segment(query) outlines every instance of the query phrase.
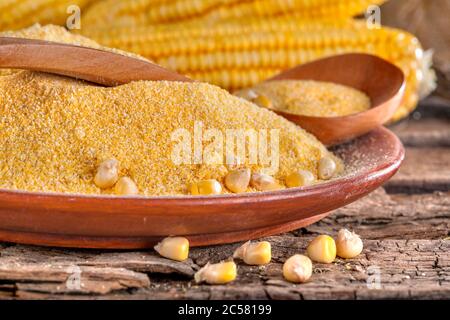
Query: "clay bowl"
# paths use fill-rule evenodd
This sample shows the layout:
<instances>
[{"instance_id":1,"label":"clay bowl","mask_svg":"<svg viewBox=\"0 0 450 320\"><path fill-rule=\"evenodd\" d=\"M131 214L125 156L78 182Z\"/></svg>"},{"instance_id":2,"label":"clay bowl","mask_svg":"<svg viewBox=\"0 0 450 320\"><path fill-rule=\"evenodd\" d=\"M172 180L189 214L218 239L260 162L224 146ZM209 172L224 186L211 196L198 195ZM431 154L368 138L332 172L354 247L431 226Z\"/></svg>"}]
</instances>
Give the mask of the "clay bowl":
<instances>
[{"instance_id":1,"label":"clay bowl","mask_svg":"<svg viewBox=\"0 0 450 320\"><path fill-rule=\"evenodd\" d=\"M328 182L306 187L286 189L282 191L201 197L186 196L182 197L130 197L87 196L64 194L34 193L16 191L0 190L0 241L53 246L93 248L125 249L150 247L163 237L170 235L185 235L193 246L227 243L251 239L292 230L315 222L328 215L330 211L354 201L372 191L392 176L397 170L404 156L403 146L396 136L387 129L380 127L371 132L348 143L336 147L334 151L343 159L348 173Z\"/></svg>"},{"instance_id":2,"label":"clay bowl","mask_svg":"<svg viewBox=\"0 0 450 320\"><path fill-rule=\"evenodd\" d=\"M362 135L383 124L390 119L400 103L405 89L405 78L403 72L396 66L374 55L358 53L351 53L324 58L289 69L267 80L267 81L288 80L313 80L331 82L352 87L364 92L371 98L371 108L366 111L341 117L318 117L297 115L280 111L275 111L280 115L297 124L313 134L323 143L328 146L340 143Z\"/></svg>"},{"instance_id":3,"label":"clay bowl","mask_svg":"<svg viewBox=\"0 0 450 320\"><path fill-rule=\"evenodd\" d=\"M395 173L404 157L404 152L401 142L388 129L378 128L368 134L345 145L338 146L335 151L343 158L349 173L326 183L300 188L287 189L283 191L202 197L114 197L40 193L0 190L0 241L52 246L119 249L146 248L152 246L163 237L170 235L185 235L193 246L235 242L287 231L308 225L325 217L332 210L354 201L375 189ZM332 143L360 135L388 119L397 106L404 88L403 74L394 67L380 59L365 55L356 55L353 61L348 55L344 60L337 57L326 59L301 66L272 79L295 77L299 79L311 79L335 82L353 86L369 94L374 106L362 120L356 114L343 121L338 118L311 119L300 124L321 138ZM34 70L69 76L108 86L112 86L136 80L154 80L193 81L188 78L148 62L100 50L37 40L0 38L0 67ZM388 86L395 79L398 86Z\"/></svg>"}]
</instances>

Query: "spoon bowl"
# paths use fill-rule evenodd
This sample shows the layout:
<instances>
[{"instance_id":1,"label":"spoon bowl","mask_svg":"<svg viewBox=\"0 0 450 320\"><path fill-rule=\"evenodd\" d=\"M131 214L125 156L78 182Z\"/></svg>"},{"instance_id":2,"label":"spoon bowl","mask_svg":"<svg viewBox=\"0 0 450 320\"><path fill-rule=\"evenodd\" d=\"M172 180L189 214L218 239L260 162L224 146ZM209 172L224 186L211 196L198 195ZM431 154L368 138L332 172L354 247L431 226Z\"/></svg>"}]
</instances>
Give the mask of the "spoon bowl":
<instances>
[{"instance_id":1,"label":"spoon bowl","mask_svg":"<svg viewBox=\"0 0 450 320\"><path fill-rule=\"evenodd\" d=\"M385 123L390 119L400 103L405 89L405 78L401 69L385 60L373 55L358 53L350 53L324 58L289 69L265 81L290 80L312 80L335 83L355 88L367 94L371 102L371 108L366 111L344 116L334 117L317 117L300 115L274 110L278 114L297 124L314 135L323 143L328 146L341 143L362 135Z\"/></svg>"}]
</instances>

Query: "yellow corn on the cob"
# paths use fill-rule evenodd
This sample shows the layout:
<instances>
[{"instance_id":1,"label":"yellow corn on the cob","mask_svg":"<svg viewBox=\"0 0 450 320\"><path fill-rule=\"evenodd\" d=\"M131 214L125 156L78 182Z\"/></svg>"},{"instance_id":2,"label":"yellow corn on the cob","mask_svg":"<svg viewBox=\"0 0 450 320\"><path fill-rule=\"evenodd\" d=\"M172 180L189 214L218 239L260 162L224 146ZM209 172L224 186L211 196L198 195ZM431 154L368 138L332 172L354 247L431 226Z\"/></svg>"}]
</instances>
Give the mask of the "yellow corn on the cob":
<instances>
[{"instance_id":1,"label":"yellow corn on the cob","mask_svg":"<svg viewBox=\"0 0 450 320\"><path fill-rule=\"evenodd\" d=\"M361 13L371 4L382 4L385 0L293 0L288 1L284 0L158 0L107 0L96 3L84 16L84 23L91 28L106 25L110 27L116 26L145 26L158 24L196 22L203 24L207 24L252 17L258 19L288 14L295 12L299 18L316 19L333 17L334 19L351 17Z\"/></svg>"},{"instance_id":2,"label":"yellow corn on the cob","mask_svg":"<svg viewBox=\"0 0 450 320\"><path fill-rule=\"evenodd\" d=\"M95 28L83 27L81 32L84 36L92 38L112 46L125 47L131 48L137 46L142 49L147 44L167 43L169 39L182 45L171 46L172 42L165 46L159 45L151 50L185 50L185 52L191 52L190 50L197 49L197 42L205 43L213 45L212 41L216 41L214 45L220 44L226 46L228 42L221 39L224 37L248 35L252 36L256 41L255 46L259 43L258 39L264 36L266 32L271 32L283 36L283 32L299 32L301 29L304 33L321 29L331 32L350 24L348 19L329 20L325 19L318 22L296 20L290 16L288 17L283 16L267 19L247 19L244 24L229 21L217 25L209 26L198 24L176 24L130 27L109 27L107 26ZM242 45L246 45L245 41Z\"/></svg>"},{"instance_id":3,"label":"yellow corn on the cob","mask_svg":"<svg viewBox=\"0 0 450 320\"><path fill-rule=\"evenodd\" d=\"M216 84L230 90L234 90L253 85L264 80L280 71L293 66L326 56L348 52L362 52L375 54L396 64L404 71L407 81L406 91L404 100L394 117L395 120L405 116L415 107L418 101L420 88L423 84L424 72L430 72L429 66L423 63L423 51L417 39L409 33L396 29L384 27L380 28L369 28L365 21L352 20L326 21L311 23L302 23L289 19L276 18L246 23L238 23L230 22L206 28L197 26L183 28L171 26L166 27L156 26L133 28L119 28L92 32L87 34L104 45L138 53L164 66L178 71L196 79Z\"/></svg>"},{"instance_id":4,"label":"yellow corn on the cob","mask_svg":"<svg viewBox=\"0 0 450 320\"><path fill-rule=\"evenodd\" d=\"M68 6L75 5L82 9L91 3L98 0L0 0L0 31L7 30L14 30L29 26L35 23L40 23L45 24L49 23L62 25L70 15L67 12Z\"/></svg>"}]
</instances>

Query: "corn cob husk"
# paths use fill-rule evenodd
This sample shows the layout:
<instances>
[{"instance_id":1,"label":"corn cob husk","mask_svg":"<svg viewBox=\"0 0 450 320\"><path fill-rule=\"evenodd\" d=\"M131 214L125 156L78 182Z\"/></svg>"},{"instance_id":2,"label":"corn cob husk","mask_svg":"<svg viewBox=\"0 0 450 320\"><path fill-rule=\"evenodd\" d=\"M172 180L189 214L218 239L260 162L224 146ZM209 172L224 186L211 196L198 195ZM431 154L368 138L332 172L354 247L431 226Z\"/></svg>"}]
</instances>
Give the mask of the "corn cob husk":
<instances>
[{"instance_id":1,"label":"corn cob husk","mask_svg":"<svg viewBox=\"0 0 450 320\"><path fill-rule=\"evenodd\" d=\"M72 5L76 5L82 10L93 2L99 0L0 0L0 31L11 30L15 30L30 26L36 23L46 24L50 23L54 24L63 25L70 14L67 11L68 7Z\"/></svg>"},{"instance_id":2,"label":"corn cob husk","mask_svg":"<svg viewBox=\"0 0 450 320\"><path fill-rule=\"evenodd\" d=\"M311 22L304 23L282 17L263 20L251 20L247 22L227 22L207 28L193 25L182 28L174 26L150 26L117 28L92 31L86 30L85 34L106 46L115 47L140 54L162 65L199 80L212 83L232 91L256 84L285 69L323 57L346 52L361 52L375 54L397 65L404 71L407 81L405 96L401 106L393 117L394 121L406 116L416 106L419 99L419 91L423 97L433 89L433 79L429 56L424 53L419 42L413 35L400 30L386 27L370 28L365 21L353 20L342 20Z\"/></svg>"}]
</instances>

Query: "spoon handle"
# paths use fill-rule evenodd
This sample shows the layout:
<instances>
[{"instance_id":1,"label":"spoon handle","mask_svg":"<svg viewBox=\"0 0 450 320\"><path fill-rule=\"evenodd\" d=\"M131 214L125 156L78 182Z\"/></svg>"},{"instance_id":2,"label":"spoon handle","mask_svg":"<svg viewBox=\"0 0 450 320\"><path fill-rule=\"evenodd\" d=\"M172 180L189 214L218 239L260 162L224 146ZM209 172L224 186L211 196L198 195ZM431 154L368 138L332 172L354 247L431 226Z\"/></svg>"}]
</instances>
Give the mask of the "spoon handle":
<instances>
[{"instance_id":1,"label":"spoon handle","mask_svg":"<svg viewBox=\"0 0 450 320\"><path fill-rule=\"evenodd\" d=\"M107 51L67 44L28 39L0 37L0 68L23 69L51 73L85 80L107 86L114 86L140 80L194 81L193 80L157 65L146 61Z\"/></svg>"}]
</instances>

